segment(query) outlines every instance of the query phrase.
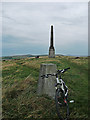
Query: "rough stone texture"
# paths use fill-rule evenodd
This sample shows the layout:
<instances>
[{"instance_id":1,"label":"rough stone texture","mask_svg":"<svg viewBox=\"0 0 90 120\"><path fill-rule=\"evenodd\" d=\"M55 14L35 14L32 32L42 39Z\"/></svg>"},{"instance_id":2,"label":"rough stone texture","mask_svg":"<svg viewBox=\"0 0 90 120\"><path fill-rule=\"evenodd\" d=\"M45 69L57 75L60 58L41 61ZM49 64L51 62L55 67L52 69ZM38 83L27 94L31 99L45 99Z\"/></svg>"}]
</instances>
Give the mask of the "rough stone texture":
<instances>
[{"instance_id":1,"label":"rough stone texture","mask_svg":"<svg viewBox=\"0 0 90 120\"><path fill-rule=\"evenodd\" d=\"M41 64L40 68L40 72L39 76L38 85L37 94L39 95L46 94L53 98L55 98L55 86L56 80L55 76L50 76L47 78L42 79L41 76L42 75L44 75L50 73L56 73L56 65L54 64L49 63L51 64Z\"/></svg>"},{"instance_id":2,"label":"rough stone texture","mask_svg":"<svg viewBox=\"0 0 90 120\"><path fill-rule=\"evenodd\" d=\"M51 58L55 58L55 50L53 49L49 49L49 56L47 57Z\"/></svg>"}]
</instances>

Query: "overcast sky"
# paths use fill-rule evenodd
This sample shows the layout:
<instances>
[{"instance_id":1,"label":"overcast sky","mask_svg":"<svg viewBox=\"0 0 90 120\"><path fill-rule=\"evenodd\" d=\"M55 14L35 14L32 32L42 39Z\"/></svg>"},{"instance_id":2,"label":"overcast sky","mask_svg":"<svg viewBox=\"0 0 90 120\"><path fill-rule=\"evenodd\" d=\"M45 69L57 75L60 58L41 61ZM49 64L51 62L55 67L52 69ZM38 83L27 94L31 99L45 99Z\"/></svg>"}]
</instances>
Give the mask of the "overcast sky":
<instances>
[{"instance_id":1,"label":"overcast sky","mask_svg":"<svg viewBox=\"0 0 90 120\"><path fill-rule=\"evenodd\" d=\"M7 3L3 3L2 8L2 18L3 16L2 23L2 55L4 56L9 55L28 54L48 54L50 39L50 25L54 25L54 40L55 52L59 54L72 55L88 55L88 3L68 3L64 2L60 3L37 3L21 2L17 2L13 3L9 2Z\"/></svg>"}]
</instances>

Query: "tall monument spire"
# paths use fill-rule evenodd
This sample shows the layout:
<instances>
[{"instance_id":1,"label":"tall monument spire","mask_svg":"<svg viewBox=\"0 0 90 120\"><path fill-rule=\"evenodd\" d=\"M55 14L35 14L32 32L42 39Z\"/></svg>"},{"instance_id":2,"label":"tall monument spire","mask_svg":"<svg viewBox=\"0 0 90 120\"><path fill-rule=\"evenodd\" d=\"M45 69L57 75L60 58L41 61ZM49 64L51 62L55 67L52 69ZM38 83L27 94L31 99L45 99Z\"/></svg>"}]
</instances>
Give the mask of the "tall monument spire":
<instances>
[{"instance_id":1,"label":"tall monument spire","mask_svg":"<svg viewBox=\"0 0 90 120\"><path fill-rule=\"evenodd\" d=\"M53 25L51 25L51 36L50 41L49 54L49 58L55 58L55 50L53 44Z\"/></svg>"},{"instance_id":2,"label":"tall monument spire","mask_svg":"<svg viewBox=\"0 0 90 120\"><path fill-rule=\"evenodd\" d=\"M50 48L54 49L52 48L54 48L53 45L53 26L51 26L51 37Z\"/></svg>"}]
</instances>

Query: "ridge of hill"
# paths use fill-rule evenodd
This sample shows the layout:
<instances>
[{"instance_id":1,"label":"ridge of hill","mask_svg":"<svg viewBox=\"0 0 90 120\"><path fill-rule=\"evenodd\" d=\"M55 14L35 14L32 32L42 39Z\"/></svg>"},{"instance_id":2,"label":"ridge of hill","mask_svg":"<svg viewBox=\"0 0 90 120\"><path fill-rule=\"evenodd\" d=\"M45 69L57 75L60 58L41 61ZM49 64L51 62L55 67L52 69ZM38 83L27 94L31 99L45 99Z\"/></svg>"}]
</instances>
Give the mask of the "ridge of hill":
<instances>
[{"instance_id":1,"label":"ridge of hill","mask_svg":"<svg viewBox=\"0 0 90 120\"><path fill-rule=\"evenodd\" d=\"M56 58L48 58L47 56L43 56L38 59L32 58L28 58L13 60L3 61L2 64L2 80L3 78L2 85L2 114L3 118L2 120L16 119L23 120L47 119L51 120L54 119L59 120L57 115L56 113L55 102L49 96L45 95L38 96L37 93L37 87L39 75L40 65L42 63L52 63L57 65L57 69L61 69L69 67L72 68L64 74L63 77L64 80L69 89L69 98L70 100L73 99L75 100L75 103L71 104L69 104L70 110L70 120L76 120L80 119L87 120L88 118L88 57L78 57L78 58L70 56L56 56Z\"/></svg>"}]
</instances>

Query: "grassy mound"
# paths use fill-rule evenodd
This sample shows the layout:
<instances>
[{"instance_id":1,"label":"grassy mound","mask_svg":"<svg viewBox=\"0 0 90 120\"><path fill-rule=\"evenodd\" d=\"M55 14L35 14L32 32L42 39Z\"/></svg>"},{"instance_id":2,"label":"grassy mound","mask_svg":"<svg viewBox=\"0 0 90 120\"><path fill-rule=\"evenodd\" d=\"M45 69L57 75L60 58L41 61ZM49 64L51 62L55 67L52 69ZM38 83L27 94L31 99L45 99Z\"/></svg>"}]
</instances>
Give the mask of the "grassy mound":
<instances>
[{"instance_id":1,"label":"grassy mound","mask_svg":"<svg viewBox=\"0 0 90 120\"><path fill-rule=\"evenodd\" d=\"M75 103L69 105L70 107L70 118L73 119L87 119L88 117L88 61L87 57L80 57L76 59L75 58L75 57L64 56L60 56L60 57L53 58L43 57L38 59L32 58L27 58L16 60L9 60L3 61L2 66L2 80L3 78L2 86L3 92L2 99L3 119L9 120L12 119L27 120L38 119L50 118L50 120L51 120L54 118L56 118L58 120L58 117L56 113L55 102L51 98L46 95L39 96L36 94L37 88L37 81L38 83L40 64L43 63L52 63L56 64L58 69L62 69L68 67L72 68L66 72L63 76L63 78L67 85L69 89L69 99L74 99L75 101Z\"/></svg>"}]
</instances>

